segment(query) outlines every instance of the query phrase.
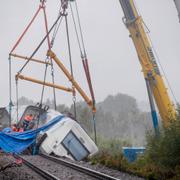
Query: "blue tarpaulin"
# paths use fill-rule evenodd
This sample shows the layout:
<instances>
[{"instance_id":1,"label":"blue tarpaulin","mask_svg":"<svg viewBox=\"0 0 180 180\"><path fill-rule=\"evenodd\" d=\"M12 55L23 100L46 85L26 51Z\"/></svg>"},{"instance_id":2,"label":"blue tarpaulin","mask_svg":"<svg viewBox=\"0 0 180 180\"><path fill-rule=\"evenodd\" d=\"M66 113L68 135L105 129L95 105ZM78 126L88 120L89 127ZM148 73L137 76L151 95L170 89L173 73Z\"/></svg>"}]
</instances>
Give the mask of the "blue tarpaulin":
<instances>
[{"instance_id":1,"label":"blue tarpaulin","mask_svg":"<svg viewBox=\"0 0 180 180\"><path fill-rule=\"evenodd\" d=\"M64 116L62 115L60 115L49 122L45 125L41 127L34 130L30 130L23 132L8 132L4 131L0 132L0 147L4 152L11 153L20 153L24 151L26 149L36 141L36 138L39 132L44 132L48 130L51 127L63 119Z\"/></svg>"}]
</instances>

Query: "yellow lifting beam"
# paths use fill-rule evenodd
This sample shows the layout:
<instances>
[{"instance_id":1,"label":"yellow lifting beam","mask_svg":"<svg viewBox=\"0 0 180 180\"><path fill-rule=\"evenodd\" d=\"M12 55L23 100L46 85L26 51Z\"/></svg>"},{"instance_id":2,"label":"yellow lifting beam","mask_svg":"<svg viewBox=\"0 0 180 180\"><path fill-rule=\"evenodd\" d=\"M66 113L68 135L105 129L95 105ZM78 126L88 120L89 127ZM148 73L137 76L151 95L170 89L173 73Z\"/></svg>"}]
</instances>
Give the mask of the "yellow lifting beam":
<instances>
[{"instance_id":1,"label":"yellow lifting beam","mask_svg":"<svg viewBox=\"0 0 180 180\"><path fill-rule=\"evenodd\" d=\"M16 79L19 79L28 81L39 84L55 88L61 90L68 92L72 92L74 91L70 88L67 88L62 86L50 83L41 81L42 80L33 79L35 78L28 77L18 74L16 75Z\"/></svg>"},{"instance_id":2,"label":"yellow lifting beam","mask_svg":"<svg viewBox=\"0 0 180 180\"><path fill-rule=\"evenodd\" d=\"M57 57L55 53L51 50L48 50L47 55L48 56L53 59L60 69L61 69L68 79L79 93L83 98L86 102L91 108L93 112L96 112L96 108L94 106L92 101L86 94L82 89L80 86L75 80L63 64Z\"/></svg>"},{"instance_id":3,"label":"yellow lifting beam","mask_svg":"<svg viewBox=\"0 0 180 180\"><path fill-rule=\"evenodd\" d=\"M47 62L33 58L29 59L28 57L15 54L11 53L10 56L12 56L18 58L22 60L28 60L38 63L51 65L51 63L49 62Z\"/></svg>"}]
</instances>

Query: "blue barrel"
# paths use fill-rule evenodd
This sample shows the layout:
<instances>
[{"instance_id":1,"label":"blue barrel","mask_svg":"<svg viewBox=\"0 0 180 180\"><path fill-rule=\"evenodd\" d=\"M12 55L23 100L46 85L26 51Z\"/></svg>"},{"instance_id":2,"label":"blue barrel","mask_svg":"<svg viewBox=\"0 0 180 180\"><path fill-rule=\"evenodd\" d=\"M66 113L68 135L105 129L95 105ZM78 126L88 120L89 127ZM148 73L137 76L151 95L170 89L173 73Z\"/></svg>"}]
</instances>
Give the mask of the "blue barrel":
<instances>
[{"instance_id":1,"label":"blue barrel","mask_svg":"<svg viewBox=\"0 0 180 180\"><path fill-rule=\"evenodd\" d=\"M129 163L130 161L130 163L135 161L137 158L139 154L143 154L145 151L145 147L123 147L123 153L125 157L128 161Z\"/></svg>"}]
</instances>

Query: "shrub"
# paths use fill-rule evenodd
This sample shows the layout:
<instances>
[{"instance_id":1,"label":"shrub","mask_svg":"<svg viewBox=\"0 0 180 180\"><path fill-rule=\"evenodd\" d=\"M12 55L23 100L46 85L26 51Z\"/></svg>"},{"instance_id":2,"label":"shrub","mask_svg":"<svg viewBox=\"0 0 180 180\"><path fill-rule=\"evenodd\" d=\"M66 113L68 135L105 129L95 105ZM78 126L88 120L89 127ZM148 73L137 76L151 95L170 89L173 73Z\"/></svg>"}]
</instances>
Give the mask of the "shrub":
<instances>
[{"instance_id":1,"label":"shrub","mask_svg":"<svg viewBox=\"0 0 180 180\"><path fill-rule=\"evenodd\" d=\"M138 158L136 162L129 164L123 156L122 153L122 146L128 146L128 142L122 142L118 140L111 140L105 141L107 140L99 141L101 142L99 147L100 149L99 153L91 159L93 163L100 163L109 167L137 175L145 178L151 180L180 180L180 108L178 108L177 120L171 122L169 128L161 129L158 137L151 133L148 133L147 140L146 151L144 155Z\"/></svg>"}]
</instances>

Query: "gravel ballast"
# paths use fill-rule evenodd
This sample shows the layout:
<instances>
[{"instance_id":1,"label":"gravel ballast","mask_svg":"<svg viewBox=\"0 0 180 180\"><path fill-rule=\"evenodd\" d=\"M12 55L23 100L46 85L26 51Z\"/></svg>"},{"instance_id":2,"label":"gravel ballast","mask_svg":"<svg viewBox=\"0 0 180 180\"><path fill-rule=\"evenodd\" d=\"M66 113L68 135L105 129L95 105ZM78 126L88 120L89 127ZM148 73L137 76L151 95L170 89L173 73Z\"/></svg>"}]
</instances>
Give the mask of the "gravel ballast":
<instances>
[{"instance_id":1,"label":"gravel ballast","mask_svg":"<svg viewBox=\"0 0 180 180\"><path fill-rule=\"evenodd\" d=\"M63 180L84 180L88 179L90 180L94 180L95 178L89 176L77 171L62 165L56 163L37 155L38 156L23 156L23 158L29 161L35 165L39 167L41 167L41 169L46 170L52 174ZM42 177L25 165L23 164L20 166L15 166L7 168L0 172L0 179L9 180L9 179L20 180L27 180L31 179L34 180L39 180L43 179ZM104 173L122 180L141 180L144 178L141 178L121 172L120 171L111 169L101 165L92 165L88 162L78 162L72 161L68 159L63 158L63 160L67 160L71 162L75 163L81 166L85 167ZM15 160L12 156L3 154L0 154L0 168L4 167L8 164L11 164L15 162Z\"/></svg>"}]
</instances>

